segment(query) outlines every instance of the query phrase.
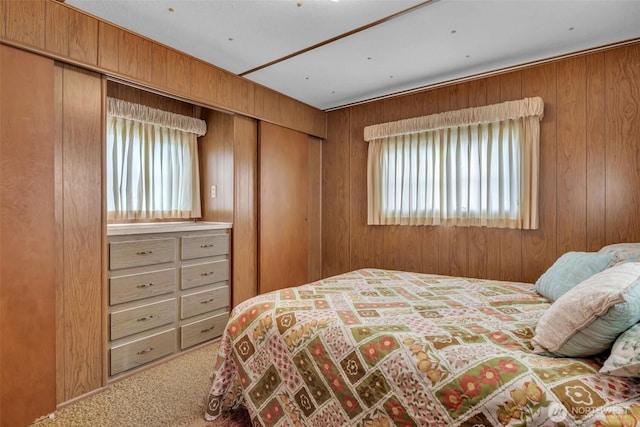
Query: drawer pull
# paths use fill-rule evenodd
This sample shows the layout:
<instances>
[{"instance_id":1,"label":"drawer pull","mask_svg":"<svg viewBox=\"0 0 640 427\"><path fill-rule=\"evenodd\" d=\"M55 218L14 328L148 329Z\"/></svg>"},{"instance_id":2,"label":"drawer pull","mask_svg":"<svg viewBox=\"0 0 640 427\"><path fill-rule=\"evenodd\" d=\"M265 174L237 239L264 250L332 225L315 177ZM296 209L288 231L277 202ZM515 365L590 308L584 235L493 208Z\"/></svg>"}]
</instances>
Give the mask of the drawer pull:
<instances>
[{"instance_id":1,"label":"drawer pull","mask_svg":"<svg viewBox=\"0 0 640 427\"><path fill-rule=\"evenodd\" d=\"M212 298L208 300L204 300L199 303L203 304L207 304L210 303L214 301L214 298Z\"/></svg>"},{"instance_id":2,"label":"drawer pull","mask_svg":"<svg viewBox=\"0 0 640 427\"><path fill-rule=\"evenodd\" d=\"M143 350L138 351L137 354L140 355L148 353L154 350L154 348L152 347L150 347Z\"/></svg>"},{"instance_id":3,"label":"drawer pull","mask_svg":"<svg viewBox=\"0 0 640 427\"><path fill-rule=\"evenodd\" d=\"M137 285L137 288L144 289L142 288L147 288L153 286L154 284L153 282L149 282L151 283Z\"/></svg>"},{"instance_id":4,"label":"drawer pull","mask_svg":"<svg viewBox=\"0 0 640 427\"><path fill-rule=\"evenodd\" d=\"M143 255L148 255L153 253L153 251L140 251L135 253L137 254L135 255L145 256Z\"/></svg>"},{"instance_id":5,"label":"drawer pull","mask_svg":"<svg viewBox=\"0 0 640 427\"><path fill-rule=\"evenodd\" d=\"M215 246L215 244L204 244L199 246L202 248L207 248Z\"/></svg>"},{"instance_id":6,"label":"drawer pull","mask_svg":"<svg viewBox=\"0 0 640 427\"><path fill-rule=\"evenodd\" d=\"M138 322L150 320L155 316L152 315L148 315L150 316L146 316L137 318L137 320Z\"/></svg>"},{"instance_id":7,"label":"drawer pull","mask_svg":"<svg viewBox=\"0 0 640 427\"><path fill-rule=\"evenodd\" d=\"M211 327L204 329L203 329L199 332L204 333L205 333L210 331L215 328L213 327L215 326L211 326Z\"/></svg>"},{"instance_id":8,"label":"drawer pull","mask_svg":"<svg viewBox=\"0 0 640 427\"><path fill-rule=\"evenodd\" d=\"M207 272L199 274L202 276L208 276L214 274L214 273L212 270L211 272Z\"/></svg>"}]
</instances>

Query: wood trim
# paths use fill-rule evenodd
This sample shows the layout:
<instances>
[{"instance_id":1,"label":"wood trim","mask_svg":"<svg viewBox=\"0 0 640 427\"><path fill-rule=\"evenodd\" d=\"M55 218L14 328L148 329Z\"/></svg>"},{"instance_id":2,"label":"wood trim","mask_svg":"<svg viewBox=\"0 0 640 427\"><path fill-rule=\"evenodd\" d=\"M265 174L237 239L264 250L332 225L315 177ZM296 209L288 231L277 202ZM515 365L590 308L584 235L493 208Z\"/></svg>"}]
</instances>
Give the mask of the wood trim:
<instances>
[{"instance_id":1,"label":"wood trim","mask_svg":"<svg viewBox=\"0 0 640 427\"><path fill-rule=\"evenodd\" d=\"M308 157L307 170L308 174L307 228L308 253L307 264L308 268L307 279L309 282L318 280L322 278L322 245L321 241L322 235L322 211L321 207L322 197L322 140L314 137L308 137Z\"/></svg>"}]
</instances>

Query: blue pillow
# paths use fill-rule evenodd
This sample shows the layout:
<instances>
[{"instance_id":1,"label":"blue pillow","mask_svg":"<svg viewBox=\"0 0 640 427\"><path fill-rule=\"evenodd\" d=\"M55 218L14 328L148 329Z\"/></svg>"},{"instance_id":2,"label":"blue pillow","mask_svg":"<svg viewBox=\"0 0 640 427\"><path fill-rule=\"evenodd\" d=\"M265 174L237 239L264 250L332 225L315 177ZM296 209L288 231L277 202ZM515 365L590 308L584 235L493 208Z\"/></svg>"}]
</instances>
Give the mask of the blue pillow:
<instances>
[{"instance_id":1,"label":"blue pillow","mask_svg":"<svg viewBox=\"0 0 640 427\"><path fill-rule=\"evenodd\" d=\"M547 309L537 323L534 336L531 341L535 353L574 357L588 357L602 352L610 348L618 336L632 326L640 321L640 263L629 262L614 266L594 275L582 282L562 296Z\"/></svg>"},{"instance_id":2,"label":"blue pillow","mask_svg":"<svg viewBox=\"0 0 640 427\"><path fill-rule=\"evenodd\" d=\"M535 284L534 289L544 296L553 301L555 301L571 289L583 281L597 273L602 271L615 259L615 255L607 253L585 252L568 252L563 255L544 273L540 277Z\"/></svg>"}]
</instances>

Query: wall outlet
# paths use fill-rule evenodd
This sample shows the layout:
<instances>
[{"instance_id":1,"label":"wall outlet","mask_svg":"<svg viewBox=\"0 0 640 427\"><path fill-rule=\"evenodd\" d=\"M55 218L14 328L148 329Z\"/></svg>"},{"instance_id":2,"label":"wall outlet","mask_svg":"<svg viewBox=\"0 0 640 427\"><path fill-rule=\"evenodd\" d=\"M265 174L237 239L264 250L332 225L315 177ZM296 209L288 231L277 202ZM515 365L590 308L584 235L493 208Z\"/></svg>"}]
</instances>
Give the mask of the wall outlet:
<instances>
[{"instance_id":1,"label":"wall outlet","mask_svg":"<svg viewBox=\"0 0 640 427\"><path fill-rule=\"evenodd\" d=\"M211 198L216 198L217 196L217 186L215 185L211 185Z\"/></svg>"}]
</instances>

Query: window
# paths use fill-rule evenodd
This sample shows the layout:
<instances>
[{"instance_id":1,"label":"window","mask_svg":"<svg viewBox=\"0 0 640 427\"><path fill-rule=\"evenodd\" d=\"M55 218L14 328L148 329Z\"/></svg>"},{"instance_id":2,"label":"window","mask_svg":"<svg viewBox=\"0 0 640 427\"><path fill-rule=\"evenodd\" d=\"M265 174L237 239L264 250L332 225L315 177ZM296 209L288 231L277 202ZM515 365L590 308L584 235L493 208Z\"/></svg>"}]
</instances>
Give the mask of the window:
<instances>
[{"instance_id":1,"label":"window","mask_svg":"<svg viewBox=\"0 0 640 427\"><path fill-rule=\"evenodd\" d=\"M197 137L206 133L206 125L204 121L114 99L108 97L107 132L107 213L109 221L193 218L200 217L200 199Z\"/></svg>"},{"instance_id":2,"label":"window","mask_svg":"<svg viewBox=\"0 0 640 427\"><path fill-rule=\"evenodd\" d=\"M369 224L482 226L529 229L538 228L537 202L538 184L539 123L543 113L543 103L539 97L485 107L469 109L372 126L365 129L365 139L369 142L368 161L368 190Z\"/></svg>"}]
</instances>

